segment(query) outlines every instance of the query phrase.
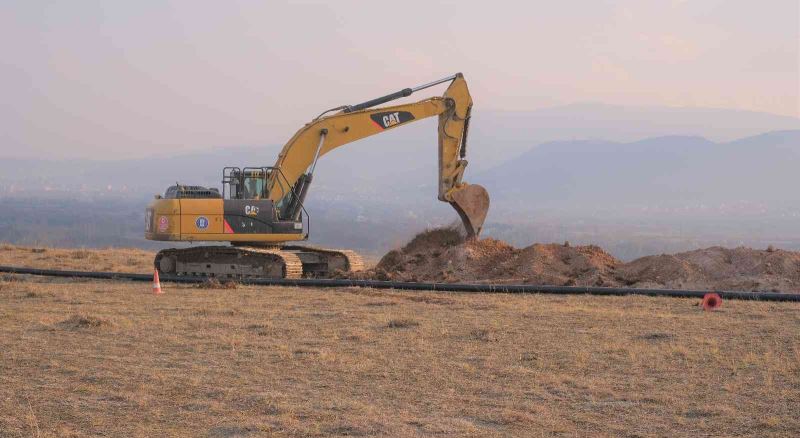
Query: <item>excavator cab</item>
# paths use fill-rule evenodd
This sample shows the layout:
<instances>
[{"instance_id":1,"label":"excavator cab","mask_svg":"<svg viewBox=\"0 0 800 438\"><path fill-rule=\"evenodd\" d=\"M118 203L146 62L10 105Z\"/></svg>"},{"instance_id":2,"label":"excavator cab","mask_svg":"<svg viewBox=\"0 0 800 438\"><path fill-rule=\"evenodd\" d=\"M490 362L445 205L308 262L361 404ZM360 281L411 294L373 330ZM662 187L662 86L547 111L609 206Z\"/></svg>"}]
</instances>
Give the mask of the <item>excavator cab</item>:
<instances>
[{"instance_id":1,"label":"excavator cab","mask_svg":"<svg viewBox=\"0 0 800 438\"><path fill-rule=\"evenodd\" d=\"M257 200L262 198L266 192L266 183L269 172L268 168L245 168L243 172L239 167L225 167L223 170L223 178L222 182L223 188L223 198L230 200L244 200L248 199Z\"/></svg>"},{"instance_id":2,"label":"excavator cab","mask_svg":"<svg viewBox=\"0 0 800 438\"><path fill-rule=\"evenodd\" d=\"M242 169L235 167L224 167L223 172L223 178L222 182L223 188L222 197L227 200L239 200L268 201L273 188L280 194L277 201L270 203L275 214L276 220L284 220L302 222L305 210L302 204L302 200L296 191L288 183L279 168L272 167L246 167ZM298 186L302 187L303 178Z\"/></svg>"}]
</instances>

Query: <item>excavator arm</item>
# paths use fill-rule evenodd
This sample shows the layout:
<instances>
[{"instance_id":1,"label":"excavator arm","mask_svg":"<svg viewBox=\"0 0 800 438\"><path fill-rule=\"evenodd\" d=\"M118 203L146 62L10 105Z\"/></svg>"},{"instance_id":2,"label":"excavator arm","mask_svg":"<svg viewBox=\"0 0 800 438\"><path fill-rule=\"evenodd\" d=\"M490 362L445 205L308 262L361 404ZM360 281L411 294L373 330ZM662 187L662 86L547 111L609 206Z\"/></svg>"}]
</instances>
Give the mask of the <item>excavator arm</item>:
<instances>
[{"instance_id":1,"label":"excavator arm","mask_svg":"<svg viewBox=\"0 0 800 438\"><path fill-rule=\"evenodd\" d=\"M332 110L337 112L327 116L321 115L300 129L283 148L274 166L282 171L272 175L268 183L269 199L275 202L286 216L299 216L299 209L308 191L318 159L334 149L361 139L429 117L438 116L439 120L438 172L439 176L439 200L450 203L460 216L469 237L476 237L481 231L489 206L489 195L481 185L471 185L461 181L466 165L466 144L472 101L463 74L459 74L414 88L409 88L356 105L339 107ZM413 103L377 108L372 107L409 95L414 92L448 81L451 83L442 97L432 97Z\"/></svg>"}]
</instances>

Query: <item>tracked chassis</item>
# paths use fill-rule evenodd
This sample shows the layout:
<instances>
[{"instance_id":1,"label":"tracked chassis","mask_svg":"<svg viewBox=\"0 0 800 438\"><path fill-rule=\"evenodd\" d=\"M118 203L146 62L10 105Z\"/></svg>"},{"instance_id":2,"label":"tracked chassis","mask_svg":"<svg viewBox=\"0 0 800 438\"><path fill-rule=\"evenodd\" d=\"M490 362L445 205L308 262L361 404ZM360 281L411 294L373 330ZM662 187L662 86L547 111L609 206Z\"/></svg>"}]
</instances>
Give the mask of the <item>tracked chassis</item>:
<instances>
[{"instance_id":1,"label":"tracked chassis","mask_svg":"<svg viewBox=\"0 0 800 438\"><path fill-rule=\"evenodd\" d=\"M295 279L304 277L319 278L329 277L336 272L356 272L364 269L363 259L354 251L301 246L199 246L189 248L161 250L154 260L155 268L164 274L225 278L280 278Z\"/></svg>"}]
</instances>

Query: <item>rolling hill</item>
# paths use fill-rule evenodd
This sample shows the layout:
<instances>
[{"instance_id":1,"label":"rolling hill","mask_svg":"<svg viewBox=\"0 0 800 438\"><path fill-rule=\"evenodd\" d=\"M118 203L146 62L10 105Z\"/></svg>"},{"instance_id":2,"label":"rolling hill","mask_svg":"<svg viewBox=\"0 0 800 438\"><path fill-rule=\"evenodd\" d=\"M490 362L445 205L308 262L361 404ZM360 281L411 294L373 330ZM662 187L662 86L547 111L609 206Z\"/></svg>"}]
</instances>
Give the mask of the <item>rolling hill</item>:
<instances>
[{"instance_id":1,"label":"rolling hill","mask_svg":"<svg viewBox=\"0 0 800 438\"><path fill-rule=\"evenodd\" d=\"M796 170L800 164L800 130L765 133L729 142L714 142L701 137L679 136L658 137L627 143L597 140L561 141L545 143L472 179L485 185L496 200L538 203L597 205L648 204L669 204L695 202L731 202L746 201L770 203L794 202L800 177Z\"/></svg>"}]
</instances>

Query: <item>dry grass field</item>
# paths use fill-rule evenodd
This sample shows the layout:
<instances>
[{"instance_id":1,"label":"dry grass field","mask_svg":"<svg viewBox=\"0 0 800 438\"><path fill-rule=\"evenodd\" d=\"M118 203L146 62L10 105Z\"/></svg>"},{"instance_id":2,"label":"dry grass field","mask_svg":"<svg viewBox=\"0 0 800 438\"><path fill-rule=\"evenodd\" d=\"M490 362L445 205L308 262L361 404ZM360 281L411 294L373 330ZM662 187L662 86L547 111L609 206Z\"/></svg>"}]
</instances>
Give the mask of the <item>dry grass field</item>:
<instances>
[{"instance_id":1,"label":"dry grass field","mask_svg":"<svg viewBox=\"0 0 800 438\"><path fill-rule=\"evenodd\" d=\"M706 314L687 299L528 295L524 296L403 292L356 289L310 289L247 287L212 289L165 284L165 295L152 296L149 283L109 282L6 276L0 282L0 436L201 436L218 437L261 436L798 436L800 427L800 305L726 301L720 311Z\"/></svg>"},{"instance_id":2,"label":"dry grass field","mask_svg":"<svg viewBox=\"0 0 800 438\"><path fill-rule=\"evenodd\" d=\"M153 273L153 260L156 252L137 249L68 249L41 247L28 247L5 244L0 244L0 265L20 267L50 269L85 271L129 272L138 273Z\"/></svg>"}]
</instances>

